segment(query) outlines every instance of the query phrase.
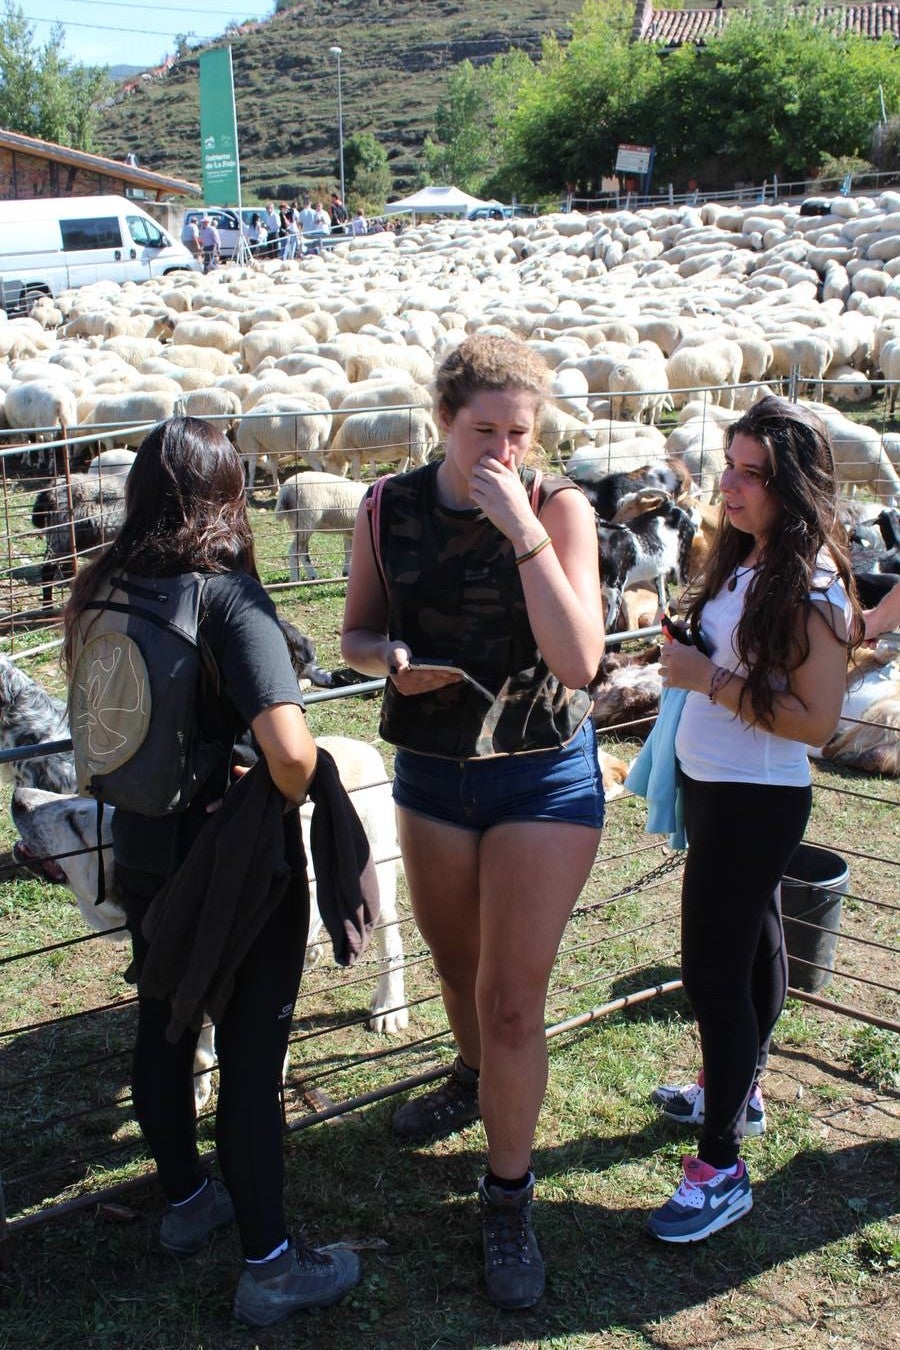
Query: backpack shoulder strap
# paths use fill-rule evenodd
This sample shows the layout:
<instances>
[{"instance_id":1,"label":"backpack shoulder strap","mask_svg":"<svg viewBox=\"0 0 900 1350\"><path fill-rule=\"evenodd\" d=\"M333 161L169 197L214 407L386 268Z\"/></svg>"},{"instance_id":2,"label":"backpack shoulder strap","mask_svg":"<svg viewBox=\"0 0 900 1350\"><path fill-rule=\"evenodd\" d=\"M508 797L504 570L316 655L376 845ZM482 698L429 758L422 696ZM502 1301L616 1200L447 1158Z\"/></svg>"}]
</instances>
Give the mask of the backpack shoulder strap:
<instances>
[{"instance_id":1,"label":"backpack shoulder strap","mask_svg":"<svg viewBox=\"0 0 900 1350\"><path fill-rule=\"evenodd\" d=\"M366 497L366 504L373 554L385 594L388 590L387 581L382 559L380 542L382 497L384 486L387 480L395 475L385 474L377 478Z\"/></svg>"},{"instance_id":2,"label":"backpack shoulder strap","mask_svg":"<svg viewBox=\"0 0 900 1350\"><path fill-rule=\"evenodd\" d=\"M542 472L539 468L534 471L534 476L530 492L530 502L532 510L537 517L539 515L541 504L541 487L544 477Z\"/></svg>"}]
</instances>

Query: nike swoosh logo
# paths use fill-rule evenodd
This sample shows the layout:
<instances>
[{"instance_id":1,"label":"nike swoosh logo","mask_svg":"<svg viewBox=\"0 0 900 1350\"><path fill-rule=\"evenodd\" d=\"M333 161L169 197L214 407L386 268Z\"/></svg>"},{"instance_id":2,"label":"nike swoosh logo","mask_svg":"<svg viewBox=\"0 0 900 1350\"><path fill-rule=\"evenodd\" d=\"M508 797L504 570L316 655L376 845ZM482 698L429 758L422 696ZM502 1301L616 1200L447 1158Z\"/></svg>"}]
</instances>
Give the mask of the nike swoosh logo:
<instances>
[{"instance_id":1,"label":"nike swoosh logo","mask_svg":"<svg viewBox=\"0 0 900 1350\"><path fill-rule=\"evenodd\" d=\"M710 1197L710 1205L713 1210L716 1210L724 1204L729 1202L738 1197L741 1193L740 1187L736 1187L723 1195Z\"/></svg>"}]
</instances>

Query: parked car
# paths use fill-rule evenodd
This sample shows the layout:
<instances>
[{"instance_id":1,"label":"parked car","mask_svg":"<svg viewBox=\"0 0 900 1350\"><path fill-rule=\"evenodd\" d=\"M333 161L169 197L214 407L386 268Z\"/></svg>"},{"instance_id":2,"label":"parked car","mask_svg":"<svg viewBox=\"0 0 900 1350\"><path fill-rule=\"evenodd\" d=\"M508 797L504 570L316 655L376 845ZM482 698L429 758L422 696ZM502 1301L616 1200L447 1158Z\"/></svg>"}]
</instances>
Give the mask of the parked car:
<instances>
[{"instance_id":1,"label":"parked car","mask_svg":"<svg viewBox=\"0 0 900 1350\"><path fill-rule=\"evenodd\" d=\"M208 216L211 222L218 230L220 237L220 253L222 258L232 258L235 254L240 236L240 228L237 210L216 207L210 208L190 209L185 212L181 238L183 243L188 244L188 225L193 220L199 226L203 217ZM243 231L245 238L248 233L249 217L253 213L244 211L245 224Z\"/></svg>"},{"instance_id":2,"label":"parked car","mask_svg":"<svg viewBox=\"0 0 900 1350\"><path fill-rule=\"evenodd\" d=\"M500 220L512 218L513 214L512 207L493 205L486 205L474 209L468 213L467 219L472 220Z\"/></svg>"}]
</instances>

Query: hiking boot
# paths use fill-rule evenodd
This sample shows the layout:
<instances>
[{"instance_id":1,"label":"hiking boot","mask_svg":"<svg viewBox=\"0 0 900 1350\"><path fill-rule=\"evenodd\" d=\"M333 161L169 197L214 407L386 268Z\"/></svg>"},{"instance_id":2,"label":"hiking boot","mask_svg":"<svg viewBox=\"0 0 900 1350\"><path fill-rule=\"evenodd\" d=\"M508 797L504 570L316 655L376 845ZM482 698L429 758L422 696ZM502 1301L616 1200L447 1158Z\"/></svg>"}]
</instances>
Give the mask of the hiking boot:
<instances>
[{"instance_id":1,"label":"hiking boot","mask_svg":"<svg viewBox=\"0 0 900 1350\"><path fill-rule=\"evenodd\" d=\"M752 1193L746 1167L740 1159L735 1173L715 1169L698 1158L688 1156L683 1158L684 1179L672 1198L650 1216L646 1225L648 1233L662 1240L673 1243L687 1243L702 1240L740 1218L752 1208Z\"/></svg>"},{"instance_id":2,"label":"hiking boot","mask_svg":"<svg viewBox=\"0 0 900 1350\"><path fill-rule=\"evenodd\" d=\"M479 1183L478 1194L482 1220L485 1281L489 1300L494 1306L505 1309L524 1309L535 1305L543 1296L545 1285L545 1266L532 1225L534 1175L529 1173L527 1184L519 1190L509 1191L495 1185L487 1185L484 1176Z\"/></svg>"},{"instance_id":3,"label":"hiking boot","mask_svg":"<svg viewBox=\"0 0 900 1350\"><path fill-rule=\"evenodd\" d=\"M163 1251L176 1256L188 1256L196 1254L206 1245L215 1229L232 1223L236 1217L230 1195L224 1185L217 1179L210 1179L201 1191L183 1204L169 1207L162 1219L160 1227L159 1244Z\"/></svg>"},{"instance_id":4,"label":"hiking boot","mask_svg":"<svg viewBox=\"0 0 900 1350\"><path fill-rule=\"evenodd\" d=\"M268 1326L301 1309L326 1307L339 1301L360 1279L361 1265L357 1253L348 1250L320 1251L297 1239L278 1257L260 1264L245 1264L237 1288L234 1304L234 1315L237 1320L251 1326Z\"/></svg>"},{"instance_id":5,"label":"hiking boot","mask_svg":"<svg viewBox=\"0 0 900 1350\"><path fill-rule=\"evenodd\" d=\"M702 1069L695 1083L684 1085L660 1085L651 1094L651 1102L658 1107L666 1118L683 1124L702 1125L705 1119L705 1100L704 1077ZM747 1108L743 1137L754 1137L762 1135L766 1128L765 1107L759 1083L754 1082Z\"/></svg>"},{"instance_id":6,"label":"hiking boot","mask_svg":"<svg viewBox=\"0 0 900 1350\"><path fill-rule=\"evenodd\" d=\"M395 1135L404 1141L418 1143L439 1139L453 1133L480 1118L478 1091L479 1073L464 1064L458 1055L447 1078L435 1089L406 1103L395 1111L392 1120L392 1128Z\"/></svg>"}]
</instances>

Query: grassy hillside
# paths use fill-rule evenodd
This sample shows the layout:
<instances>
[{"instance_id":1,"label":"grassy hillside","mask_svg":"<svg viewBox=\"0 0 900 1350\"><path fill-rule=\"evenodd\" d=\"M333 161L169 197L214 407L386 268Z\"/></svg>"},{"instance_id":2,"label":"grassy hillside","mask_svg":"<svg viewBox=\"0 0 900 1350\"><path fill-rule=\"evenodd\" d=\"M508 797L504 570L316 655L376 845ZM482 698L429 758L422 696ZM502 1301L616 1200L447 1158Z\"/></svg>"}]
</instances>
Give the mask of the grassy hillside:
<instances>
[{"instance_id":1,"label":"grassy hillside","mask_svg":"<svg viewBox=\"0 0 900 1350\"><path fill-rule=\"evenodd\" d=\"M288 195L332 177L337 147L337 80L331 45L341 45L344 136L371 130L387 149L395 190L409 189L421 166L420 150L443 92L447 70L465 58L479 64L515 45L538 55L542 37L551 31L567 38L579 0L383 0L307 0L259 25L246 25L228 37L232 48L244 193L247 200ZM118 159L134 149L143 166L200 181L198 67L196 57L177 62L167 73L121 93L104 113L97 149Z\"/></svg>"}]
</instances>

